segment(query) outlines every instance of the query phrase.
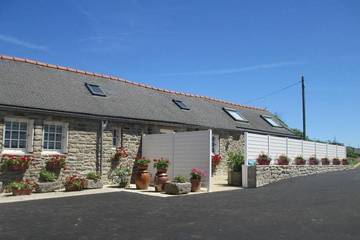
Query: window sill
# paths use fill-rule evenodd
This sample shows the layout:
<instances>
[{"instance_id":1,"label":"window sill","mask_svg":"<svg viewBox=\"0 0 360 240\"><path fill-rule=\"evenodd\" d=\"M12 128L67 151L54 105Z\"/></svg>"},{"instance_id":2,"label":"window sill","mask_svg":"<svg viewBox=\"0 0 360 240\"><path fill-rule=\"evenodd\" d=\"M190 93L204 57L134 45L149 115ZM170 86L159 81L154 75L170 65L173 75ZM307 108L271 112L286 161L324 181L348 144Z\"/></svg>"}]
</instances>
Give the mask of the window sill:
<instances>
[{"instance_id":1,"label":"window sill","mask_svg":"<svg viewBox=\"0 0 360 240\"><path fill-rule=\"evenodd\" d=\"M20 150L10 149L6 149L2 151L1 154L3 155L7 154L12 155L26 155L29 153L25 150Z\"/></svg>"},{"instance_id":2,"label":"window sill","mask_svg":"<svg viewBox=\"0 0 360 240\"><path fill-rule=\"evenodd\" d=\"M41 155L62 155L65 153L61 151L51 151L45 150L47 151L43 151L42 150Z\"/></svg>"}]
</instances>

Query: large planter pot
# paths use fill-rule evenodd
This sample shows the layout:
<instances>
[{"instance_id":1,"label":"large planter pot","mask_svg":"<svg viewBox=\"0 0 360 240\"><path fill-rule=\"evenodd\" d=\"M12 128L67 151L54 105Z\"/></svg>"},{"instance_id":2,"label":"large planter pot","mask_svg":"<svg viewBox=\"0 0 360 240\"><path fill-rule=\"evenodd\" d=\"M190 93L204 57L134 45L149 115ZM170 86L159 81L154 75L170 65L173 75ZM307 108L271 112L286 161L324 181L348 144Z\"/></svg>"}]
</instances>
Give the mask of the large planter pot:
<instances>
[{"instance_id":1,"label":"large planter pot","mask_svg":"<svg viewBox=\"0 0 360 240\"><path fill-rule=\"evenodd\" d=\"M239 171L229 171L228 174L228 184L234 186L242 186L242 173Z\"/></svg>"},{"instance_id":2,"label":"large planter pot","mask_svg":"<svg viewBox=\"0 0 360 240\"><path fill-rule=\"evenodd\" d=\"M16 189L12 189L12 193L14 196L25 195L31 195L32 193L32 189L20 189L22 190Z\"/></svg>"},{"instance_id":3,"label":"large planter pot","mask_svg":"<svg viewBox=\"0 0 360 240\"><path fill-rule=\"evenodd\" d=\"M191 192L199 192L201 188L201 180L197 179L192 179L190 180L191 182Z\"/></svg>"},{"instance_id":4,"label":"large planter pot","mask_svg":"<svg viewBox=\"0 0 360 240\"><path fill-rule=\"evenodd\" d=\"M145 190L148 189L150 182L150 175L148 171L146 170L142 170L144 171L137 171L135 176L135 180L136 188L141 190Z\"/></svg>"},{"instance_id":5,"label":"large planter pot","mask_svg":"<svg viewBox=\"0 0 360 240\"><path fill-rule=\"evenodd\" d=\"M155 191L158 192L162 192L164 190L164 186L166 182L168 182L169 179L167 174L163 172L157 172L155 176L154 183L155 187Z\"/></svg>"},{"instance_id":6,"label":"large planter pot","mask_svg":"<svg viewBox=\"0 0 360 240\"><path fill-rule=\"evenodd\" d=\"M191 190L191 183L188 182L184 183L171 182L167 182L164 186L164 190L166 194L176 195L185 194L189 193Z\"/></svg>"},{"instance_id":7,"label":"large planter pot","mask_svg":"<svg viewBox=\"0 0 360 240\"><path fill-rule=\"evenodd\" d=\"M103 184L101 180L95 180L87 179L86 181L85 188L88 189L99 189L103 188Z\"/></svg>"},{"instance_id":8,"label":"large planter pot","mask_svg":"<svg viewBox=\"0 0 360 240\"><path fill-rule=\"evenodd\" d=\"M36 183L35 190L37 193L41 193L52 192L61 188L61 182L55 181L57 182L40 182Z\"/></svg>"},{"instance_id":9,"label":"large planter pot","mask_svg":"<svg viewBox=\"0 0 360 240\"><path fill-rule=\"evenodd\" d=\"M144 164L146 165L137 165L136 167L138 171L144 171L148 169L148 164Z\"/></svg>"}]
</instances>

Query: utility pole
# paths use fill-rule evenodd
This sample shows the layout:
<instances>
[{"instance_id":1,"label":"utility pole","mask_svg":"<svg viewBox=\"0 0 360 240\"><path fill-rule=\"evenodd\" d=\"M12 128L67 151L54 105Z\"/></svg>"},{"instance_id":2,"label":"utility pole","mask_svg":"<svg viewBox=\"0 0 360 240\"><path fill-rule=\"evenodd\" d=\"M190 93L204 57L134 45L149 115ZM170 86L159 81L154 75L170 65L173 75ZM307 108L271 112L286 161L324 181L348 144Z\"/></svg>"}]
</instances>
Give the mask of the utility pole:
<instances>
[{"instance_id":1,"label":"utility pole","mask_svg":"<svg viewBox=\"0 0 360 240\"><path fill-rule=\"evenodd\" d=\"M306 140L306 116L305 99L305 84L304 77L303 75L301 79L302 85L302 104L303 120L303 139Z\"/></svg>"}]
</instances>

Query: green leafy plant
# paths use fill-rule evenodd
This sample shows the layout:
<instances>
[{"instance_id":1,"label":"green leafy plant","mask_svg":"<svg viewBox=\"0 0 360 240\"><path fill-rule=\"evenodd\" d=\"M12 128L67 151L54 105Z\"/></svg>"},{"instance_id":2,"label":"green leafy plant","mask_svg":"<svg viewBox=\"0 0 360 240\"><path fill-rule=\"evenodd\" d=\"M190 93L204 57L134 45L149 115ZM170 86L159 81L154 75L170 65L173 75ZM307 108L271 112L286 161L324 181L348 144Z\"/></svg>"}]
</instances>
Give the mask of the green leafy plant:
<instances>
[{"instance_id":1,"label":"green leafy plant","mask_svg":"<svg viewBox=\"0 0 360 240\"><path fill-rule=\"evenodd\" d=\"M288 165L289 163L289 159L288 157L284 155L281 155L279 156L277 162L278 160L278 165Z\"/></svg>"},{"instance_id":2,"label":"green leafy plant","mask_svg":"<svg viewBox=\"0 0 360 240\"><path fill-rule=\"evenodd\" d=\"M135 160L135 165L139 165L137 166L143 165L147 165L151 162L150 160L143 157L141 158L139 158Z\"/></svg>"},{"instance_id":3,"label":"green leafy plant","mask_svg":"<svg viewBox=\"0 0 360 240\"><path fill-rule=\"evenodd\" d=\"M159 169L168 169L169 164L169 160L161 158L159 159L155 159L153 160L154 164L154 166L153 164L154 168Z\"/></svg>"},{"instance_id":4,"label":"green leafy plant","mask_svg":"<svg viewBox=\"0 0 360 240\"><path fill-rule=\"evenodd\" d=\"M22 156L5 154L5 155L2 156L2 160L3 164L1 167L1 170L18 171L26 171L26 169L28 169L32 160L32 156L26 155Z\"/></svg>"},{"instance_id":5,"label":"green leafy plant","mask_svg":"<svg viewBox=\"0 0 360 240\"><path fill-rule=\"evenodd\" d=\"M181 183L186 183L187 182L187 178L184 176L177 176L174 178L174 182Z\"/></svg>"},{"instance_id":6,"label":"green leafy plant","mask_svg":"<svg viewBox=\"0 0 360 240\"><path fill-rule=\"evenodd\" d=\"M101 174L99 173L93 172L89 172L88 174L87 172L86 178L90 180L100 180L101 178Z\"/></svg>"},{"instance_id":7,"label":"green leafy plant","mask_svg":"<svg viewBox=\"0 0 360 240\"><path fill-rule=\"evenodd\" d=\"M74 175L69 177L68 177L65 182L64 186L66 191L79 191L85 188L86 180L82 177Z\"/></svg>"},{"instance_id":8,"label":"green leafy plant","mask_svg":"<svg viewBox=\"0 0 360 240\"><path fill-rule=\"evenodd\" d=\"M231 152L228 154L227 163L228 167L233 171L235 172L239 172L241 171L241 167L244 163L244 157L242 153L240 152Z\"/></svg>"},{"instance_id":9,"label":"green leafy plant","mask_svg":"<svg viewBox=\"0 0 360 240\"><path fill-rule=\"evenodd\" d=\"M48 171L44 169L42 171L41 169L39 176L39 180L42 182L55 182L57 179L57 175L53 172Z\"/></svg>"},{"instance_id":10,"label":"green leafy plant","mask_svg":"<svg viewBox=\"0 0 360 240\"><path fill-rule=\"evenodd\" d=\"M202 170L198 168L193 168L190 174L191 178L191 180L201 180L202 178L202 177L206 176L206 173Z\"/></svg>"},{"instance_id":11,"label":"green leafy plant","mask_svg":"<svg viewBox=\"0 0 360 240\"><path fill-rule=\"evenodd\" d=\"M131 169L128 167L122 167L115 169L113 172L113 182L119 184L120 187L126 187L128 184L130 180L131 173Z\"/></svg>"},{"instance_id":12,"label":"green leafy plant","mask_svg":"<svg viewBox=\"0 0 360 240\"><path fill-rule=\"evenodd\" d=\"M50 160L46 162L46 169L49 171L59 171L60 169L65 167L66 161L66 155L63 155L57 154L52 156Z\"/></svg>"}]
</instances>

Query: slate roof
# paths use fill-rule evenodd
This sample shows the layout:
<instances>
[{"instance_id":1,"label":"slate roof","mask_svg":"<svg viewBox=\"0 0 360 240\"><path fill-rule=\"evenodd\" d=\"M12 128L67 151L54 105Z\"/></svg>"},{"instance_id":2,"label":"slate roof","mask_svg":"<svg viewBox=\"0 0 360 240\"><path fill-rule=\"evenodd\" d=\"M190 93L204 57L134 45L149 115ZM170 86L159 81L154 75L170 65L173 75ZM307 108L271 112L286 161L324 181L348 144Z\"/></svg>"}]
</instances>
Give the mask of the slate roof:
<instances>
[{"instance_id":1,"label":"slate roof","mask_svg":"<svg viewBox=\"0 0 360 240\"><path fill-rule=\"evenodd\" d=\"M251 130L278 135L286 135L294 138L293 133L286 128L275 128L268 124L260 115L274 115L266 110L237 104L202 96L193 95L160 89L149 86L128 81L120 78L73 69L34 61L26 59L4 56L0 56L0 106L13 106L64 112L65 113L75 113L116 118L122 118L169 123L176 123L209 128L240 131ZM244 123L235 121L223 111L223 106L237 110L250 122ZM106 97L92 96L84 84L89 83L99 85L106 92ZM173 103L172 99L182 100L191 110L181 110Z\"/></svg>"}]
</instances>

